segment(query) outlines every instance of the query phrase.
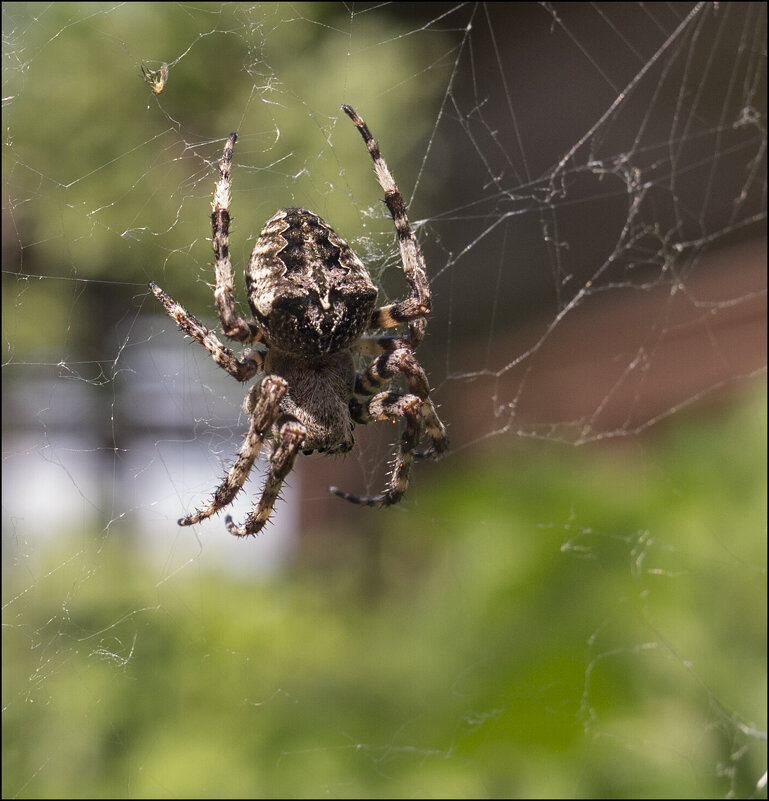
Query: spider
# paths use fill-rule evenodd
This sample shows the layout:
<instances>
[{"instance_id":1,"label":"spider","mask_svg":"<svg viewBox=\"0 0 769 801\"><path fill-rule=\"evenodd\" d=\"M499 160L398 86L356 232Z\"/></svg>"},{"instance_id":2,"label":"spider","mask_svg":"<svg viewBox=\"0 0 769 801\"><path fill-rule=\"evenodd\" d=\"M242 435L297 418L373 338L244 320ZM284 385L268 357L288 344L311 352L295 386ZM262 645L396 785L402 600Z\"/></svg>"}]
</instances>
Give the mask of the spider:
<instances>
[{"instance_id":1,"label":"spider","mask_svg":"<svg viewBox=\"0 0 769 801\"><path fill-rule=\"evenodd\" d=\"M366 124L349 105L341 107L357 127L369 151L395 227L404 275L411 290L408 298L376 308L377 289L363 263L344 240L319 216L302 208L281 208L266 223L254 247L244 276L252 318L243 320L236 310L229 246L232 153L238 135L231 133L224 147L212 203L212 236L215 276L214 297L224 335L243 344L259 343L259 349L248 349L238 358L219 338L152 281L148 286L183 331L205 347L215 362L242 383L261 373L264 377L250 389L244 403L249 425L235 462L208 504L178 521L181 526L195 525L230 504L243 486L264 442L269 448L269 471L260 499L241 527L228 516L225 522L230 533L241 537L258 533L268 520L283 483L299 453L339 454L352 450L354 425L403 419L404 427L387 488L380 494L362 497L331 487L330 492L353 503L381 507L398 503L406 491L414 458L438 458L448 447L447 433L430 398L427 376L413 354L423 337L431 301L422 255L410 226L401 194ZM353 353L374 355L365 372L355 372ZM402 375L409 391L401 394L384 388L396 375ZM401 334L382 336L365 332L407 326ZM416 450L423 434L431 441L426 450Z\"/></svg>"}]
</instances>

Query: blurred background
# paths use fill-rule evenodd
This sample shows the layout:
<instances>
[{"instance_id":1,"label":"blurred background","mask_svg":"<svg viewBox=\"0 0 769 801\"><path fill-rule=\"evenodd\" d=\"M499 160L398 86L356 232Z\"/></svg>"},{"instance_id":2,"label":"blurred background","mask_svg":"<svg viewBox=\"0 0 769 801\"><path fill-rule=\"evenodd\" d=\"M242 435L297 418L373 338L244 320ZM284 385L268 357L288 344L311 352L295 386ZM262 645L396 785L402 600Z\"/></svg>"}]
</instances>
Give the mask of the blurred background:
<instances>
[{"instance_id":1,"label":"blurred background","mask_svg":"<svg viewBox=\"0 0 769 801\"><path fill-rule=\"evenodd\" d=\"M766 797L766 7L764 3L582 4L292 4L4 3L3 12L3 797ZM146 289L152 279L214 329L209 206L223 141L236 130L231 239L236 291L245 312L242 271L265 220L280 206L303 206L324 217L367 263L386 303L406 294L394 233L367 151L339 105L349 102L366 120L399 185L426 258L434 309L419 355L453 444L445 460L416 465L405 501L385 511L356 507L329 495L330 483L359 494L382 490L399 429L386 424L356 430L358 447L345 458L300 457L264 534L243 542L228 535L221 516L184 530L175 521L204 502L229 468L247 425L240 407L246 391L175 327ZM242 521L260 492L262 462L231 511Z\"/></svg>"}]
</instances>

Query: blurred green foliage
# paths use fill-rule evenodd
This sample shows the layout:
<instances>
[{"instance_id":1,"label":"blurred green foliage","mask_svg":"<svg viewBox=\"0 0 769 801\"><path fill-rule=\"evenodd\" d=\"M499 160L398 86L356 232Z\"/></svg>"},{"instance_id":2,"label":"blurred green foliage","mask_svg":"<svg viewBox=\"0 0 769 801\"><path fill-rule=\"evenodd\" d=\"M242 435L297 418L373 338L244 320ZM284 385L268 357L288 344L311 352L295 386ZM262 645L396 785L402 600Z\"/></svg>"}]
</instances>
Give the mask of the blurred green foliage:
<instances>
[{"instance_id":1,"label":"blurred green foliage","mask_svg":"<svg viewBox=\"0 0 769 801\"><path fill-rule=\"evenodd\" d=\"M538 441L510 456L447 462L438 484L418 491L407 508L380 513L373 544L346 532L308 538L327 556L323 566L309 553L280 575L259 583L201 571L194 562L175 572L148 562L113 535L73 546L66 538L44 564L6 572L3 660L3 797L305 797L360 798L468 797L758 797L766 746L744 728L766 726L766 397L757 400L617 445L568 450ZM259 549L260 538L242 546Z\"/></svg>"}]
</instances>

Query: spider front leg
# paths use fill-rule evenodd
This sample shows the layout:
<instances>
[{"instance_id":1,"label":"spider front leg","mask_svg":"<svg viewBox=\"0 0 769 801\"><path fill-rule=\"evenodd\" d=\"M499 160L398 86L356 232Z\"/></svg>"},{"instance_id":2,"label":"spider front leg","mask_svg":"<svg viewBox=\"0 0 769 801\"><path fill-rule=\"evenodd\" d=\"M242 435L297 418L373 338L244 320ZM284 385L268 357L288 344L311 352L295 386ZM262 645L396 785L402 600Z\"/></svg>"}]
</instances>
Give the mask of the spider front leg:
<instances>
[{"instance_id":1,"label":"spider front leg","mask_svg":"<svg viewBox=\"0 0 769 801\"><path fill-rule=\"evenodd\" d=\"M238 527L229 515L225 521L228 531L233 535L241 537L258 534L269 518L285 478L291 470L307 434L305 426L292 417L287 416L279 425L278 442L271 458L268 477L259 502L242 527Z\"/></svg>"},{"instance_id":2,"label":"spider front leg","mask_svg":"<svg viewBox=\"0 0 769 801\"><path fill-rule=\"evenodd\" d=\"M416 458L434 458L443 454L448 448L449 442L445 426L441 421L429 396L430 389L426 374L415 358L410 348L404 346L400 339L381 338L376 341L384 353L373 361L364 373L356 377L355 395L372 395L399 372L404 376L411 392L418 396L422 403L419 410L419 414L426 433L432 443L427 450L415 452Z\"/></svg>"},{"instance_id":3,"label":"spider front leg","mask_svg":"<svg viewBox=\"0 0 769 801\"><path fill-rule=\"evenodd\" d=\"M269 431L279 414L280 403L288 388L287 382L281 377L269 375L251 389L245 404L245 410L249 417L249 428L241 446L235 463L228 473L223 482L216 490L213 498L207 506L178 521L179 526L189 526L209 517L231 503L241 489L259 453L265 434Z\"/></svg>"},{"instance_id":4,"label":"spider front leg","mask_svg":"<svg viewBox=\"0 0 769 801\"><path fill-rule=\"evenodd\" d=\"M390 478L389 487L381 494L370 496L360 496L343 491L335 487L330 488L331 492L341 498L357 504L379 507L393 505L400 500L408 488L410 472L420 435L420 413L424 403L418 396L391 392L382 392L359 405L355 411L354 419L361 424L377 421L404 419L405 426Z\"/></svg>"}]
</instances>

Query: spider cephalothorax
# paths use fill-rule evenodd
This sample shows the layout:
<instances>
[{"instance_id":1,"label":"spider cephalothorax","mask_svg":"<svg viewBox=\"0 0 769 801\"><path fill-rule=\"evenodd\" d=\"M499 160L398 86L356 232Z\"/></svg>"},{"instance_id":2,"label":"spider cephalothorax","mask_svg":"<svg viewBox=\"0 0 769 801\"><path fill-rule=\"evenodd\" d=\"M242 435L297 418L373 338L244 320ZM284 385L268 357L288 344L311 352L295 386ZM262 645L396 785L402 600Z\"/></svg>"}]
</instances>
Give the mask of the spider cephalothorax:
<instances>
[{"instance_id":1,"label":"spider cephalothorax","mask_svg":"<svg viewBox=\"0 0 769 801\"><path fill-rule=\"evenodd\" d=\"M232 151L238 136L231 134L224 148L213 198L212 226L216 281L214 296L225 336L243 343L261 343L262 350L248 350L239 360L217 337L152 281L150 288L182 330L206 347L215 362L241 382L263 373L263 378L248 393L244 406L250 424L234 465L205 507L178 521L180 525L193 525L229 505L243 485L264 441L270 445L270 468L260 500L241 528L227 516L227 529L238 537L257 533L268 520L281 487L299 452L342 453L354 447L353 426L379 420L403 419L405 426L387 490L376 496L356 496L331 487L332 493L355 503L382 507L399 501L407 489L413 458L437 457L449 446L445 430L429 397L429 381L412 354L423 337L430 306L430 293L419 248L409 224L401 195L364 121L348 106L342 106L364 137L396 229L404 272L412 293L400 302L376 308L377 290L365 266L348 245L319 216L300 208L282 208L267 221L254 248L246 270L246 285L252 317L247 321L238 315L234 296L229 247ZM410 392L379 391L397 374L403 375ZM363 373L356 372L352 356L357 352L376 356ZM389 336L366 335L367 331L390 328L408 324L408 334ZM416 451L423 432L432 443L425 451Z\"/></svg>"}]
</instances>

